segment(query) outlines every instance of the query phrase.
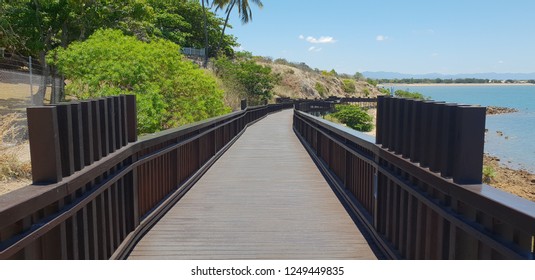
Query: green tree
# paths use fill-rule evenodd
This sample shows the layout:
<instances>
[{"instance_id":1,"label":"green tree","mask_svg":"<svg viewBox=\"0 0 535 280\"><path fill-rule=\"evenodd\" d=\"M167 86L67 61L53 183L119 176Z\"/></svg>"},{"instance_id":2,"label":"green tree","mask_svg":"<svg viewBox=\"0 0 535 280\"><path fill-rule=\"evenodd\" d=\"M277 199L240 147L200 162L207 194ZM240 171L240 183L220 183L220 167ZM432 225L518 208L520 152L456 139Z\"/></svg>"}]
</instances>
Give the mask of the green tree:
<instances>
[{"instance_id":1,"label":"green tree","mask_svg":"<svg viewBox=\"0 0 535 280\"><path fill-rule=\"evenodd\" d=\"M50 74L57 75L56 71L49 67L45 58L49 51L58 47L65 47L75 40L83 40L97 28L106 27L117 28L141 38L147 39L152 29L151 21L152 11L146 4L145 0L120 0L116 1L102 0L81 0L77 1L65 0L22 0L18 1L1 1L0 5L2 12L2 32L10 43L9 50L25 55L36 57L44 70L42 82L34 99L35 104L42 103L45 91L46 82ZM59 101L62 97L62 92L53 92L52 101Z\"/></svg>"},{"instance_id":2,"label":"green tree","mask_svg":"<svg viewBox=\"0 0 535 280\"><path fill-rule=\"evenodd\" d=\"M253 59L231 60L225 56L221 56L214 61L216 75L222 78L227 83L238 83L240 87L232 86L234 88L240 88L244 91L240 95L254 101L262 101L269 100L272 96L272 90L279 81L280 77L274 74L269 66L263 66L256 63ZM248 56L246 52L243 56L244 57ZM242 55L238 55L239 58Z\"/></svg>"},{"instance_id":3,"label":"green tree","mask_svg":"<svg viewBox=\"0 0 535 280\"><path fill-rule=\"evenodd\" d=\"M218 90L214 79L190 62L184 59L179 52L180 47L172 42L162 39L155 39L149 42L144 42L132 36L127 36L117 30L98 30L85 41L72 43L67 49L57 48L48 58L56 57L53 62L64 75L71 81L66 89L68 94L77 98L82 99L121 94L135 94L138 102L138 123L140 133L150 133L161 130L223 114L229 111L222 102L223 96L222 91Z\"/></svg>"},{"instance_id":4,"label":"green tree","mask_svg":"<svg viewBox=\"0 0 535 280\"><path fill-rule=\"evenodd\" d=\"M353 77L355 80L360 81L365 80L365 78L363 74L359 72L358 73L357 71Z\"/></svg>"},{"instance_id":5,"label":"green tree","mask_svg":"<svg viewBox=\"0 0 535 280\"><path fill-rule=\"evenodd\" d=\"M355 83L353 80L349 79L343 79L342 81L343 83L342 88L345 93L354 93L356 92L356 88Z\"/></svg>"},{"instance_id":6,"label":"green tree","mask_svg":"<svg viewBox=\"0 0 535 280\"><path fill-rule=\"evenodd\" d=\"M365 111L361 108L357 106L351 105L336 105L335 109L335 113L330 114L339 121L356 130L366 132L373 130L373 118Z\"/></svg>"},{"instance_id":7,"label":"green tree","mask_svg":"<svg viewBox=\"0 0 535 280\"><path fill-rule=\"evenodd\" d=\"M377 86L378 82L377 81L370 78L367 78L366 80L370 85Z\"/></svg>"},{"instance_id":8,"label":"green tree","mask_svg":"<svg viewBox=\"0 0 535 280\"><path fill-rule=\"evenodd\" d=\"M221 29L222 19L202 8L200 2L188 0L111 0L0 0L0 44L10 52L35 57L45 70L43 82L35 99L37 103L42 103L45 89L45 82L50 74L55 75L56 71L48 66L45 58L49 51L58 47L67 47L72 41L83 41L96 30L100 28L110 28L122 30L126 35L133 35L143 41L149 41L156 37L164 38L184 46L200 48L206 44L203 34L207 29L208 45L217 43ZM227 51L232 51L231 47L237 45L236 40L233 36L224 36L222 47ZM55 101L62 99L62 92L53 96ZM203 15L204 11L206 16L206 30L203 26Z\"/></svg>"},{"instance_id":9,"label":"green tree","mask_svg":"<svg viewBox=\"0 0 535 280\"><path fill-rule=\"evenodd\" d=\"M241 17L242 24L247 24L252 18L252 12L248 0L214 0L213 3L216 7L216 11L219 9L226 9L225 12L226 16L225 21L222 28L221 37L216 49L215 54L217 56L223 41L223 40L230 15L234 7L237 6L238 8L238 13ZM260 8L263 8L263 3L259 0L250 0Z\"/></svg>"}]
</instances>

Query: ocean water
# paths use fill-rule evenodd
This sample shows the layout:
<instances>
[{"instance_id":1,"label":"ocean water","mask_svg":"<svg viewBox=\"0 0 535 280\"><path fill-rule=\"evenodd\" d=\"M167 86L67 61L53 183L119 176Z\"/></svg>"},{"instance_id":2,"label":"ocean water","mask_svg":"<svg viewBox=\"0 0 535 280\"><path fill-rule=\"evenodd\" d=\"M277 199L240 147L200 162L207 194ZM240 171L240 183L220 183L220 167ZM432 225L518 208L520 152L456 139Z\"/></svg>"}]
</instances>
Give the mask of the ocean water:
<instances>
[{"instance_id":1,"label":"ocean water","mask_svg":"<svg viewBox=\"0 0 535 280\"><path fill-rule=\"evenodd\" d=\"M419 92L429 97L433 100L475 105L508 107L516 109L520 112L500 115L487 116L486 121L487 134L486 132L485 152L500 158L502 163L514 169L525 169L535 174L535 86L514 85L516 86L393 86L394 90L400 89ZM502 136L496 131L502 131Z\"/></svg>"}]
</instances>

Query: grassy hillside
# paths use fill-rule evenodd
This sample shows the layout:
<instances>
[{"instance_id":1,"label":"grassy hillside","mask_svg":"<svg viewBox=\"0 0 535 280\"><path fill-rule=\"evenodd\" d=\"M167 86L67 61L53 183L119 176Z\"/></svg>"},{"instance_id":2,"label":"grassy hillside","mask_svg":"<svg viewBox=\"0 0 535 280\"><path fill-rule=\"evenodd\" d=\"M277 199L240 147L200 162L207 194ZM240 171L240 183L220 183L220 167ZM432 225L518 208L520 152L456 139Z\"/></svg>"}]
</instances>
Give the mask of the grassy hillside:
<instances>
[{"instance_id":1,"label":"grassy hillside","mask_svg":"<svg viewBox=\"0 0 535 280\"><path fill-rule=\"evenodd\" d=\"M349 97L375 97L380 93L377 87L370 84L365 81L358 81L345 75L340 75L325 71L314 70L303 64L295 64L286 62L280 63L279 60L272 61L268 59L257 59L260 64L268 66L272 68L273 73L280 75L281 79L279 83L273 90L275 97L306 98L312 99L315 98L325 98L330 96Z\"/></svg>"}]
</instances>

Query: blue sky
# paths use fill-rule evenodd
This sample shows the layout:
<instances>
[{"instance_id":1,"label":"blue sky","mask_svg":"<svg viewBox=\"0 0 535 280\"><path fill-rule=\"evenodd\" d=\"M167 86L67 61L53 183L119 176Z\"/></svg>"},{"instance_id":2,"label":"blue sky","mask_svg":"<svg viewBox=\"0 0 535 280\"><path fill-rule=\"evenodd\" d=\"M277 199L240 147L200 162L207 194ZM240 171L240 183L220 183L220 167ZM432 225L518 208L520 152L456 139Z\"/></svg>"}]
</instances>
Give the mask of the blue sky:
<instances>
[{"instance_id":1,"label":"blue sky","mask_svg":"<svg viewBox=\"0 0 535 280\"><path fill-rule=\"evenodd\" d=\"M227 32L236 36L243 49L258 55L287 59L294 62L304 62L314 68L325 69L334 69L338 72L352 74L358 71L388 71L414 74L433 73L451 74L492 72L505 73L509 72L528 73L535 72L535 1L508 1L452 0L448 1L382 0L333 0L329 1L309 0L263 0L264 8L259 10L252 2L253 21L243 26L236 11L232 14L230 22L234 27Z\"/></svg>"}]
</instances>

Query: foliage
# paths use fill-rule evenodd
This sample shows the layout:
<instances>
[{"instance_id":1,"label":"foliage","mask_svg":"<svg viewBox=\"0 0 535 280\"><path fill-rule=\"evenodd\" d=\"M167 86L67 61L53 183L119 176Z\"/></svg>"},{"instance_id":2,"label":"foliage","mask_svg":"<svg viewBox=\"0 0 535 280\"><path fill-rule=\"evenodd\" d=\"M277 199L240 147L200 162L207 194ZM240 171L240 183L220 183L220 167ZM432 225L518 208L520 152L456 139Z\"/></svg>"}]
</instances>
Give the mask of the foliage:
<instances>
[{"instance_id":1,"label":"foliage","mask_svg":"<svg viewBox=\"0 0 535 280\"><path fill-rule=\"evenodd\" d=\"M268 100L272 97L272 90L279 81L280 77L272 73L270 67L257 64L253 59L248 59L245 53L245 59L232 61L228 57L222 56L214 60L215 73L227 84L237 84L232 87L240 89L243 91L240 95L246 97L252 101L259 101L257 102Z\"/></svg>"},{"instance_id":2,"label":"foliage","mask_svg":"<svg viewBox=\"0 0 535 280\"><path fill-rule=\"evenodd\" d=\"M354 93L356 92L356 88L355 83L353 80L349 79L343 79L342 81L343 83L342 88L345 93ZM368 93L369 95L369 92Z\"/></svg>"},{"instance_id":3,"label":"foliage","mask_svg":"<svg viewBox=\"0 0 535 280\"><path fill-rule=\"evenodd\" d=\"M241 18L242 24L245 24L252 20L252 12L248 0L213 0L212 5L216 7L216 11L219 9L225 9L226 18L223 24L223 28L221 32L221 37L220 41L215 49L215 54L217 56L221 47L225 33L226 27L228 26L228 22L231 12L236 5L238 8L238 13ZM252 3L256 4L259 8L263 8L263 3L259 0L251 0Z\"/></svg>"},{"instance_id":4,"label":"foliage","mask_svg":"<svg viewBox=\"0 0 535 280\"><path fill-rule=\"evenodd\" d=\"M294 67L303 71L308 72L319 72L319 70L317 71L313 69L305 63L303 62L298 63L294 62L290 62L287 60L283 58L278 58L274 60L275 65L276 64L280 64L289 66Z\"/></svg>"},{"instance_id":5,"label":"foliage","mask_svg":"<svg viewBox=\"0 0 535 280\"><path fill-rule=\"evenodd\" d=\"M0 115L0 182L16 179L31 179L31 167L30 162L20 160L20 152L17 151L23 144L25 140L23 135L27 134L27 130L26 125L20 124L25 122L25 116L19 113L9 113Z\"/></svg>"},{"instance_id":6,"label":"foliage","mask_svg":"<svg viewBox=\"0 0 535 280\"><path fill-rule=\"evenodd\" d=\"M386 89L387 88L378 87L378 90L382 93L386 95L391 95L391 94L390 90Z\"/></svg>"},{"instance_id":7,"label":"foliage","mask_svg":"<svg viewBox=\"0 0 535 280\"><path fill-rule=\"evenodd\" d=\"M365 88L363 91L364 96L367 97L371 94L370 93L369 89Z\"/></svg>"},{"instance_id":8,"label":"foliage","mask_svg":"<svg viewBox=\"0 0 535 280\"><path fill-rule=\"evenodd\" d=\"M366 79L366 80L368 84L375 86L377 86L378 82L376 80L369 78Z\"/></svg>"},{"instance_id":9,"label":"foliage","mask_svg":"<svg viewBox=\"0 0 535 280\"><path fill-rule=\"evenodd\" d=\"M358 81L362 81L366 79L365 78L363 74L359 72L356 72L354 76L353 77L354 79Z\"/></svg>"},{"instance_id":10,"label":"foliage","mask_svg":"<svg viewBox=\"0 0 535 280\"><path fill-rule=\"evenodd\" d=\"M327 92L327 90L324 85L318 82L316 82L315 86L315 90L317 91L320 96L325 96L325 95Z\"/></svg>"},{"instance_id":11,"label":"foliage","mask_svg":"<svg viewBox=\"0 0 535 280\"><path fill-rule=\"evenodd\" d=\"M334 117L339 120L339 121L356 130L361 131L367 132L373 130L373 122L372 124L373 118L366 111L361 108L357 106L349 105L336 105L336 112L331 114Z\"/></svg>"},{"instance_id":12,"label":"foliage","mask_svg":"<svg viewBox=\"0 0 535 280\"><path fill-rule=\"evenodd\" d=\"M22 162L16 154L0 148L0 182L8 181L15 179L31 179L31 166L30 162Z\"/></svg>"},{"instance_id":13,"label":"foliage","mask_svg":"<svg viewBox=\"0 0 535 280\"><path fill-rule=\"evenodd\" d=\"M59 46L65 47L71 42L84 40L96 30L100 28L112 28L122 30L125 34L133 35L142 40L147 41L154 37L164 38L184 46L199 48L204 47L203 11L199 2L186 0L118 0L114 1L104 0L82 0L78 1L58 0L22 0L20 1L0 1L0 11L2 15L0 19L0 30L2 34L0 43L10 51L26 55L38 56L40 51L48 51ZM207 12L209 44L214 46L219 42L221 31L222 19L212 12ZM221 47L226 51L232 51L232 46L237 46L236 39L232 36L224 36Z\"/></svg>"},{"instance_id":14,"label":"foliage","mask_svg":"<svg viewBox=\"0 0 535 280\"><path fill-rule=\"evenodd\" d=\"M166 40L156 39L150 42L143 42L131 36L123 35L122 31L112 30L102 30L95 32L87 41L73 43L66 49L57 49L49 58L53 56L57 59L53 62L67 78L71 81L67 87L67 93L80 99L121 94L136 94L138 106L138 124L140 133L149 133L218 115L228 112L222 102L222 92L217 89L215 81L192 63L183 59L179 52L179 46Z\"/></svg>"},{"instance_id":15,"label":"foliage","mask_svg":"<svg viewBox=\"0 0 535 280\"><path fill-rule=\"evenodd\" d=\"M323 76L328 77L337 77L338 75L338 73L333 69L330 71L322 70L321 73Z\"/></svg>"},{"instance_id":16,"label":"foliage","mask_svg":"<svg viewBox=\"0 0 535 280\"><path fill-rule=\"evenodd\" d=\"M496 175L495 170L490 166L488 166L484 165L482 174L483 178L482 178L484 183L489 184L490 184L495 177Z\"/></svg>"},{"instance_id":17,"label":"foliage","mask_svg":"<svg viewBox=\"0 0 535 280\"><path fill-rule=\"evenodd\" d=\"M396 90L394 93L394 95L398 97L414 99L419 100L427 100L430 98L428 97L427 97L418 92L412 92L401 90Z\"/></svg>"},{"instance_id":18,"label":"foliage","mask_svg":"<svg viewBox=\"0 0 535 280\"><path fill-rule=\"evenodd\" d=\"M183 46L199 48L204 47L204 32L203 15L206 10L206 32L209 45L215 45L220 41L221 48L226 54L233 55L232 47L237 46L236 39L232 36L220 36L222 20L217 15L202 8L199 2L188 0L118 0L114 1L106 0L21 0L17 1L0 1L0 46L5 47L7 51L37 58L36 63L40 63L43 69L44 78L34 101L41 104L45 90L45 83L49 75L57 75L56 70L47 66L45 56L53 49L60 47L66 48L71 42L83 41L96 30L100 28L109 28L122 30L125 34L134 36L143 41L150 41L156 38L164 38ZM63 89L56 93L54 86L52 100L57 101L63 99Z\"/></svg>"}]
</instances>

